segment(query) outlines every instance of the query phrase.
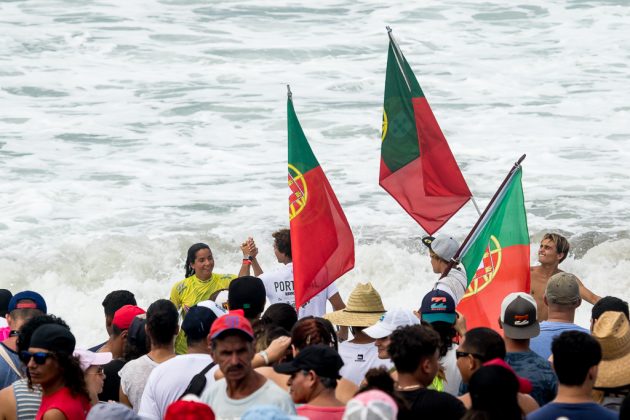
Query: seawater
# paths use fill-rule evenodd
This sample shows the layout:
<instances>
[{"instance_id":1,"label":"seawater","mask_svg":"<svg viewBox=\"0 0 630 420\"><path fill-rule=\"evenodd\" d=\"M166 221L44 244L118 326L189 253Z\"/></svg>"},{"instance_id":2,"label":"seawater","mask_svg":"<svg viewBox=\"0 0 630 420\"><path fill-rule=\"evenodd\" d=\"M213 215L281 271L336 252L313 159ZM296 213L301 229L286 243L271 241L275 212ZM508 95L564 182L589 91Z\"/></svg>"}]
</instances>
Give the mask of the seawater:
<instances>
[{"instance_id":1,"label":"seawater","mask_svg":"<svg viewBox=\"0 0 630 420\"><path fill-rule=\"evenodd\" d=\"M286 171L286 84L291 83L295 106L304 130L345 211L356 237L356 268L337 282L344 298L357 282L372 281L387 305L416 308L436 277L418 240L425 233L378 185L381 116L387 46L386 25L390 25L422 86L477 202L484 207L515 160L526 152L523 180L533 253L544 231L561 231L569 237L575 251L561 267L578 275L595 293L630 298L630 168L629 42L630 2L585 0L506 2L446 1L442 2L366 1L157 0L111 1L28 0L0 2L0 288L40 290L53 312L68 320L83 347L105 338L101 301L109 291L123 287L134 292L142 306L168 294L173 283L183 277L184 252L193 242L209 242L216 257L216 272L236 272L240 264L239 243L250 235L258 241L263 268L274 269L271 232L288 225ZM463 239L477 218L473 205L466 205L442 230ZM587 325L591 306L585 303L578 313L578 322Z\"/></svg>"}]
</instances>

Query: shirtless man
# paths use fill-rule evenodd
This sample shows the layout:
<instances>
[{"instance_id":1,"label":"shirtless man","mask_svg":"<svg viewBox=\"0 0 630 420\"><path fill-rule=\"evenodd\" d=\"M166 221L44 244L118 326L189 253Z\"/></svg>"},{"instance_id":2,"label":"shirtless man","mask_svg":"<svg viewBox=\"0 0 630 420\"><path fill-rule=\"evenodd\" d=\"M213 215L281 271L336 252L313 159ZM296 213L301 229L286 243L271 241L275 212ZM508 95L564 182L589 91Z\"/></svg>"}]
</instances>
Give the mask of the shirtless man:
<instances>
[{"instance_id":1,"label":"shirtless man","mask_svg":"<svg viewBox=\"0 0 630 420\"><path fill-rule=\"evenodd\" d=\"M543 298L548 281L551 276L562 271L557 266L567 257L569 250L569 244L566 238L558 234L552 233L546 233L541 242L538 253L538 258L541 265L530 268L531 278L531 294L536 301L538 310L538 321L548 320L548 308L544 303ZM582 282L578 279L581 298L592 304L596 303L601 298L595 294L584 286Z\"/></svg>"}]
</instances>

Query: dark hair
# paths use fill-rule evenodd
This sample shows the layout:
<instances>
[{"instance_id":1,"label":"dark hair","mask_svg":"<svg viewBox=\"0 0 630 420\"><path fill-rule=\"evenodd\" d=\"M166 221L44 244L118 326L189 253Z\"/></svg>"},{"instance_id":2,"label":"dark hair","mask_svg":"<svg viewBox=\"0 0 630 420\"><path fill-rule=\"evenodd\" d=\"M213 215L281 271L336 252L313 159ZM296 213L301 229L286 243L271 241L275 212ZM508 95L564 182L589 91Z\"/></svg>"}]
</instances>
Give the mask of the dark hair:
<instances>
[{"instance_id":1,"label":"dark hair","mask_svg":"<svg viewBox=\"0 0 630 420\"><path fill-rule=\"evenodd\" d=\"M105 298L102 303L102 305L104 308L105 315L109 317L113 317L116 311L126 305L137 305L137 303L134 294L129 291L125 290L117 290L109 293Z\"/></svg>"},{"instance_id":2,"label":"dark hair","mask_svg":"<svg viewBox=\"0 0 630 420\"><path fill-rule=\"evenodd\" d=\"M619 414L619 420L630 420L630 394L627 394L623 400L620 407Z\"/></svg>"},{"instance_id":3,"label":"dark hair","mask_svg":"<svg viewBox=\"0 0 630 420\"><path fill-rule=\"evenodd\" d=\"M277 249L282 253L292 259L291 243L290 230L288 229L281 229L271 234L274 239L274 244Z\"/></svg>"},{"instance_id":4,"label":"dark hair","mask_svg":"<svg viewBox=\"0 0 630 420\"><path fill-rule=\"evenodd\" d=\"M269 306L265 311L259 322L256 325L254 331L257 344L257 348L264 349L270 342L269 332L278 328L290 332L297 321L297 314L295 310L291 305L284 303L276 303ZM288 336L291 334L285 334Z\"/></svg>"},{"instance_id":5,"label":"dark hair","mask_svg":"<svg viewBox=\"0 0 630 420\"><path fill-rule=\"evenodd\" d=\"M568 255L570 247L568 240L563 236L559 234L555 233L547 233L543 236L542 240L549 240L555 243L556 247L556 251L559 255L562 252L563 256L559 261L560 263L564 261Z\"/></svg>"},{"instance_id":6,"label":"dark hair","mask_svg":"<svg viewBox=\"0 0 630 420\"><path fill-rule=\"evenodd\" d=\"M553 339L551 347L553 358L553 364L554 370L558 378L559 383L568 386L577 386L582 385L585 381L590 368L599 364L602 358L602 354L601 347L598 341L590 335L586 333L578 331L566 331Z\"/></svg>"},{"instance_id":7,"label":"dark hair","mask_svg":"<svg viewBox=\"0 0 630 420\"><path fill-rule=\"evenodd\" d=\"M311 345L320 344L326 345L337 350L338 348L337 337L334 328L330 322L322 318L318 318L310 316L301 319L295 324L291 332L291 343L299 350Z\"/></svg>"},{"instance_id":8,"label":"dark hair","mask_svg":"<svg viewBox=\"0 0 630 420\"><path fill-rule=\"evenodd\" d=\"M402 419L411 418L408 404L395 390L395 383L391 375L385 367L381 367L377 368L373 368L367 371L363 383L356 393L355 396L367 391L374 390L379 390L390 396L396 403L398 407L398 419Z\"/></svg>"},{"instance_id":9,"label":"dark hair","mask_svg":"<svg viewBox=\"0 0 630 420\"><path fill-rule=\"evenodd\" d=\"M185 264L185 277L187 278L196 273L192 266L196 258L196 254L199 250L203 249L207 249L211 251L209 245L202 243L196 243L189 248L187 252L187 258Z\"/></svg>"},{"instance_id":10,"label":"dark hair","mask_svg":"<svg viewBox=\"0 0 630 420\"><path fill-rule=\"evenodd\" d=\"M484 366L474 372L469 383L469 391L472 404L471 411L485 413L485 418L489 420L521 420L523 416L517 400L517 396L519 389L519 383L514 373L501 366Z\"/></svg>"},{"instance_id":11,"label":"dark hair","mask_svg":"<svg viewBox=\"0 0 630 420\"><path fill-rule=\"evenodd\" d=\"M464 341L462 346L469 352L474 354L482 363L496 358L505 359L506 353L506 347L503 339L498 333L491 329L486 327L477 327L466 332Z\"/></svg>"},{"instance_id":12,"label":"dark hair","mask_svg":"<svg viewBox=\"0 0 630 420\"><path fill-rule=\"evenodd\" d=\"M142 356L148 353L151 347L149 338L145 331L145 326L147 321L145 316L136 316L133 320L128 330L128 334L123 347L123 360L126 362L137 359ZM123 330L119 330L117 327L113 326L118 332L118 336Z\"/></svg>"},{"instance_id":13,"label":"dark hair","mask_svg":"<svg viewBox=\"0 0 630 420\"><path fill-rule=\"evenodd\" d=\"M148 308L146 314L146 319L147 331L152 343L160 345L166 345L171 344L177 332L179 315L176 307L170 300L164 299L159 299L151 304Z\"/></svg>"},{"instance_id":14,"label":"dark hair","mask_svg":"<svg viewBox=\"0 0 630 420\"><path fill-rule=\"evenodd\" d=\"M70 330L70 328L65 321L53 315L40 315L32 318L23 325L19 332L17 342L17 352L27 351L30 346L31 337L34 332L39 326L47 324L56 324L64 327Z\"/></svg>"},{"instance_id":15,"label":"dark hair","mask_svg":"<svg viewBox=\"0 0 630 420\"><path fill-rule=\"evenodd\" d=\"M337 378L323 377L319 376L321 377L318 377L321 384L327 389L336 389L338 381Z\"/></svg>"},{"instance_id":16,"label":"dark hair","mask_svg":"<svg viewBox=\"0 0 630 420\"><path fill-rule=\"evenodd\" d=\"M34 308L19 308L14 310L10 312L10 315L13 320L25 320L27 321L35 317L40 316L46 314L42 310ZM25 301L33 302L29 300Z\"/></svg>"},{"instance_id":17,"label":"dark hair","mask_svg":"<svg viewBox=\"0 0 630 420\"><path fill-rule=\"evenodd\" d=\"M430 324L433 329L440 335L440 357L444 357L453 345L453 339L457 333L455 329L453 324L447 322L441 321L436 321Z\"/></svg>"},{"instance_id":18,"label":"dark hair","mask_svg":"<svg viewBox=\"0 0 630 420\"><path fill-rule=\"evenodd\" d=\"M389 355L397 370L404 373L414 373L424 358L431 357L440 346L440 338L438 333L431 328L420 325L412 325L397 328L390 336L390 343L388 347Z\"/></svg>"},{"instance_id":19,"label":"dark hair","mask_svg":"<svg viewBox=\"0 0 630 420\"><path fill-rule=\"evenodd\" d=\"M85 380L84 373L80 365L79 359L71 354L68 354L64 352L54 352L54 357L58 364L64 384L64 386L68 388L73 396L82 396L88 399L90 399ZM29 374L28 383L30 389L33 389L32 381Z\"/></svg>"},{"instance_id":20,"label":"dark hair","mask_svg":"<svg viewBox=\"0 0 630 420\"><path fill-rule=\"evenodd\" d=\"M608 311L621 312L625 314L626 318L630 318L629 309L628 303L619 298L611 296L607 296L602 298L597 302L593 305L591 317L593 320L597 320L603 313Z\"/></svg>"},{"instance_id":21,"label":"dark hair","mask_svg":"<svg viewBox=\"0 0 630 420\"><path fill-rule=\"evenodd\" d=\"M8 289L0 289L0 317L5 317L8 312L8 306L13 295L12 294Z\"/></svg>"}]
</instances>

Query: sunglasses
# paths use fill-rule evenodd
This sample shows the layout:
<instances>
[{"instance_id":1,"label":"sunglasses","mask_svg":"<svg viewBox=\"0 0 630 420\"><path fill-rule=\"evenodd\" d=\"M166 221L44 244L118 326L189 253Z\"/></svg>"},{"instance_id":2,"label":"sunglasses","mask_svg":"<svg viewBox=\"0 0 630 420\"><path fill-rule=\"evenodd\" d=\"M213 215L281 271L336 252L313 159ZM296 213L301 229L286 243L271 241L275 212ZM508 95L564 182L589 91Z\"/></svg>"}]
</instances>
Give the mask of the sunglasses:
<instances>
[{"instance_id":1,"label":"sunglasses","mask_svg":"<svg viewBox=\"0 0 630 420\"><path fill-rule=\"evenodd\" d=\"M96 372L88 372L88 374L100 375L104 375L104 369L103 367L99 367Z\"/></svg>"},{"instance_id":2,"label":"sunglasses","mask_svg":"<svg viewBox=\"0 0 630 420\"><path fill-rule=\"evenodd\" d=\"M36 364L41 365L45 364L45 363L48 358L53 356L53 353L45 352L36 352L32 353L27 351L22 351L19 355L20 359L25 365L29 363L32 358Z\"/></svg>"},{"instance_id":3,"label":"sunglasses","mask_svg":"<svg viewBox=\"0 0 630 420\"><path fill-rule=\"evenodd\" d=\"M481 359L482 357L482 355L476 354L476 353L460 351L456 351L455 353L457 359L468 356L473 356L474 358Z\"/></svg>"}]
</instances>

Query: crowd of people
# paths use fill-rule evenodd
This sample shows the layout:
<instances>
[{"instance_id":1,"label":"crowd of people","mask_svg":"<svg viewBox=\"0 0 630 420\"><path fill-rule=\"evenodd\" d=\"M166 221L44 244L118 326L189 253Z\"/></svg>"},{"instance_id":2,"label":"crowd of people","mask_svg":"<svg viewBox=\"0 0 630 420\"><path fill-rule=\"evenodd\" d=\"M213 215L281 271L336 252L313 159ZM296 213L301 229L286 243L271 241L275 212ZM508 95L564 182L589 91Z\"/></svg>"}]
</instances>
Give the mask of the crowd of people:
<instances>
[{"instance_id":1,"label":"crowd of people","mask_svg":"<svg viewBox=\"0 0 630 420\"><path fill-rule=\"evenodd\" d=\"M630 327L628 303L611 295L601 298L588 290L578 278L557 268L570 249L566 239L554 233L543 236L538 257L540 265L532 268L532 292L515 292L504 297L496 330L490 326L467 329L465 317L455 309L467 289L464 267L456 266L420 298L416 308L386 307L371 283L358 284L344 301L333 283L299 308L295 308L290 233L284 228L273 234L274 250L281 268L264 272L257 260L258 249L252 237L241 244L243 259L237 275L215 273L211 247L201 243L190 246L185 264L186 276L172 287L169 299L158 299L143 310L130 290L111 291L102 302L108 340L89 349L78 349L70 325L48 311L45 297L34 291L0 291L0 420L165 419L304 419L321 420L464 419L468 420L565 419L630 419ZM449 235L424 238L434 273L442 274L460 245ZM574 324L575 312L584 299L593 303L590 329ZM327 302L334 310L327 313Z\"/></svg>"}]
</instances>

